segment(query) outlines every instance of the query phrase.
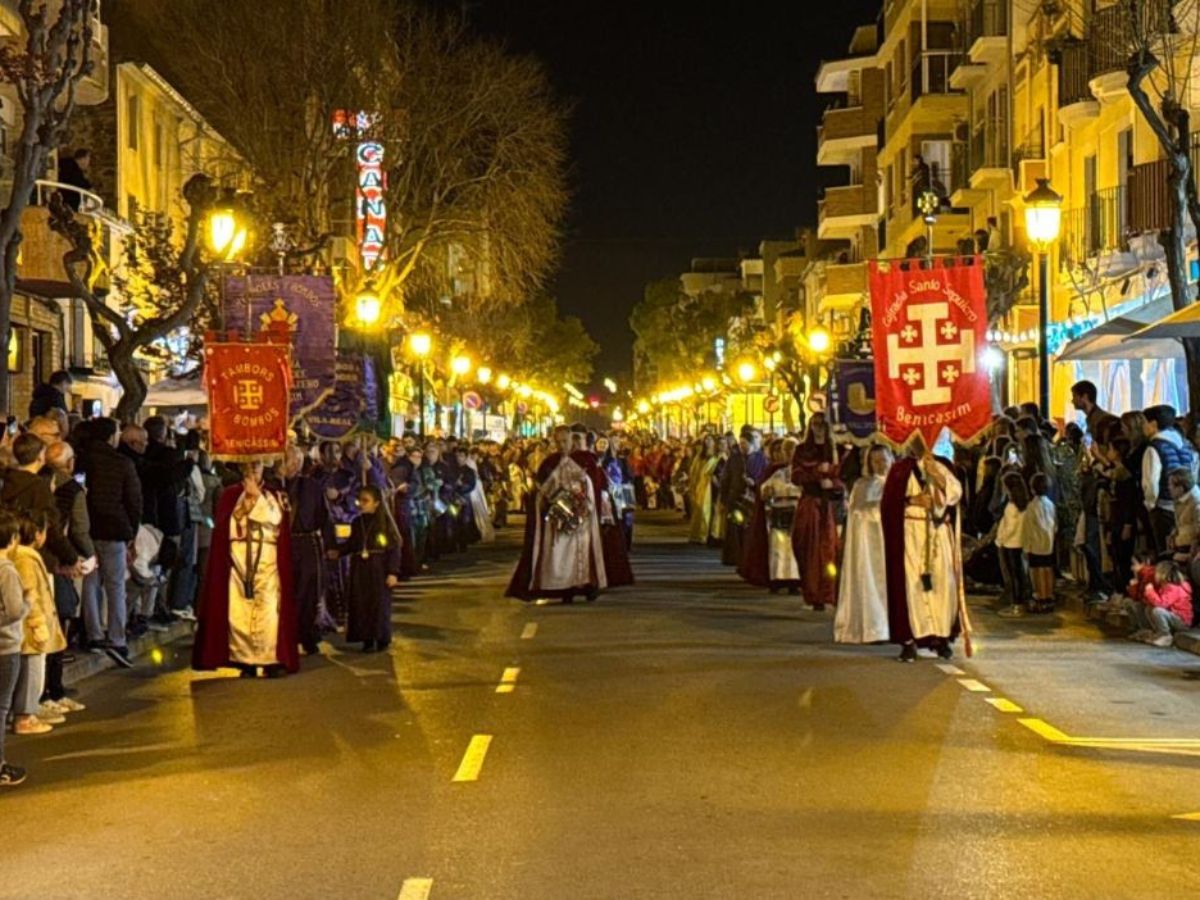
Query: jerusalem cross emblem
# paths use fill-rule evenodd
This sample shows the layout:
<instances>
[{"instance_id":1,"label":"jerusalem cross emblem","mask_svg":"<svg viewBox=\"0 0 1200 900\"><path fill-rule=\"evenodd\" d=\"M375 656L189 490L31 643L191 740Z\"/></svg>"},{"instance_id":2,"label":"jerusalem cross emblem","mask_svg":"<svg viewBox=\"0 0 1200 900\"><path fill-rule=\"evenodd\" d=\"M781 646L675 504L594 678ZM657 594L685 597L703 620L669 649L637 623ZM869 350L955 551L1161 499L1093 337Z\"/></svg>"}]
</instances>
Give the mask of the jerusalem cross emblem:
<instances>
[{"instance_id":1,"label":"jerusalem cross emblem","mask_svg":"<svg viewBox=\"0 0 1200 900\"><path fill-rule=\"evenodd\" d=\"M951 402L953 384L963 375L975 373L975 333L970 330L961 331L949 316L949 304L944 301L908 305L905 310L907 323L899 333L887 335L889 378L901 380L911 391L911 402L914 407L941 405Z\"/></svg>"}]
</instances>

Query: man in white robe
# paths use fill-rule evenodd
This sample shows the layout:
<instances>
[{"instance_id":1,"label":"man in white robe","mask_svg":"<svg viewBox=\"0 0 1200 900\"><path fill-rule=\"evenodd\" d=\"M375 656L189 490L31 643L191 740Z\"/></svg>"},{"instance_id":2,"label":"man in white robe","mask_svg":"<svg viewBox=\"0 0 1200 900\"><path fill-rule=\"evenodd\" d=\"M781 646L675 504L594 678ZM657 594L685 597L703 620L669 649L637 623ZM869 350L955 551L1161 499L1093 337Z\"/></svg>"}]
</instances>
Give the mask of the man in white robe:
<instances>
[{"instance_id":1,"label":"man in white robe","mask_svg":"<svg viewBox=\"0 0 1200 900\"><path fill-rule=\"evenodd\" d=\"M962 571L956 508L962 497L961 484L947 463L927 453L919 459L903 459L892 467L885 484L881 506L887 576L888 608L890 640L902 645L900 661L915 662L917 645L933 648L945 660L952 656L951 644L962 626Z\"/></svg>"}]
</instances>

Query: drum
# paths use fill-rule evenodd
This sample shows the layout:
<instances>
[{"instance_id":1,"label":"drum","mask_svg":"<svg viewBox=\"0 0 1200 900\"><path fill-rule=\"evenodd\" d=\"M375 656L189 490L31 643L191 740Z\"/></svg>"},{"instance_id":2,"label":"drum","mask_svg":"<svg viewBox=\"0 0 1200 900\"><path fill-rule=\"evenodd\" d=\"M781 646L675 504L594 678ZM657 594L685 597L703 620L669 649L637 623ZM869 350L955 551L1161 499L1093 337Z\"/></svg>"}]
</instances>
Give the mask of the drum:
<instances>
[{"instance_id":1,"label":"drum","mask_svg":"<svg viewBox=\"0 0 1200 900\"><path fill-rule=\"evenodd\" d=\"M554 525L558 531L568 534L575 532L583 523L587 513L587 498L583 493L565 488L561 488L550 498L545 515L546 521Z\"/></svg>"},{"instance_id":2,"label":"drum","mask_svg":"<svg viewBox=\"0 0 1200 900\"><path fill-rule=\"evenodd\" d=\"M790 531L793 527L797 505L795 500L778 500L772 502L768 508L768 518L769 528L773 530Z\"/></svg>"}]
</instances>

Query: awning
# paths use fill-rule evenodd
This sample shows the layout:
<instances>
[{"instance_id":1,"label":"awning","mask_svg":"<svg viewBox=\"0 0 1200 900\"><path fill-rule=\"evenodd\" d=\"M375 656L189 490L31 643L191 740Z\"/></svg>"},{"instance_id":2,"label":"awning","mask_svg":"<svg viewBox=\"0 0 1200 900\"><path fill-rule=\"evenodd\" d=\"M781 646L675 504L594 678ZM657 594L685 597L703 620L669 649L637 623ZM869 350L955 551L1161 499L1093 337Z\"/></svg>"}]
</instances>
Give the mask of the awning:
<instances>
[{"instance_id":1,"label":"awning","mask_svg":"<svg viewBox=\"0 0 1200 900\"><path fill-rule=\"evenodd\" d=\"M209 405L207 395L199 378L168 378L160 381L151 386L144 402L144 406L161 407L196 407Z\"/></svg>"},{"instance_id":2,"label":"awning","mask_svg":"<svg viewBox=\"0 0 1200 900\"><path fill-rule=\"evenodd\" d=\"M1170 311L1170 298L1162 298L1110 321L1100 324L1075 340L1068 343L1056 359L1061 362L1090 362L1119 360L1135 358L1158 359L1183 358L1181 346L1174 339L1142 340L1133 341L1138 333L1146 328L1147 323L1156 321Z\"/></svg>"},{"instance_id":3,"label":"awning","mask_svg":"<svg viewBox=\"0 0 1200 900\"><path fill-rule=\"evenodd\" d=\"M1183 309L1172 313L1133 333L1126 340L1173 339L1200 337L1200 303L1193 303Z\"/></svg>"}]
</instances>

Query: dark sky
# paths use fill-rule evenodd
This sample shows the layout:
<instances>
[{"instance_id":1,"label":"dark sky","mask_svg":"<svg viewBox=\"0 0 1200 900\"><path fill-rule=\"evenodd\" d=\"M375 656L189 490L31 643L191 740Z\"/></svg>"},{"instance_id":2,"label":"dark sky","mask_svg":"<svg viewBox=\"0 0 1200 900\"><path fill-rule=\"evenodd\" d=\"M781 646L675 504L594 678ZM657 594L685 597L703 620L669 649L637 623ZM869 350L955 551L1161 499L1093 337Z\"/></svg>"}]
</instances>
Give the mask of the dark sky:
<instances>
[{"instance_id":1,"label":"dark sky","mask_svg":"<svg viewBox=\"0 0 1200 900\"><path fill-rule=\"evenodd\" d=\"M740 248L751 252L761 237L790 235L795 227L816 221L815 128L827 99L814 94L813 79L820 60L844 57L855 25L873 22L881 0L804 0L689 3L624 0L468 0L469 18L476 30L503 38L514 51L533 54L544 61L559 92L576 105L572 125L572 203L563 262L554 287L563 312L579 316L603 348L595 378L629 372L633 337L626 320L646 281L683 272L693 256L735 256Z\"/></svg>"}]
</instances>

